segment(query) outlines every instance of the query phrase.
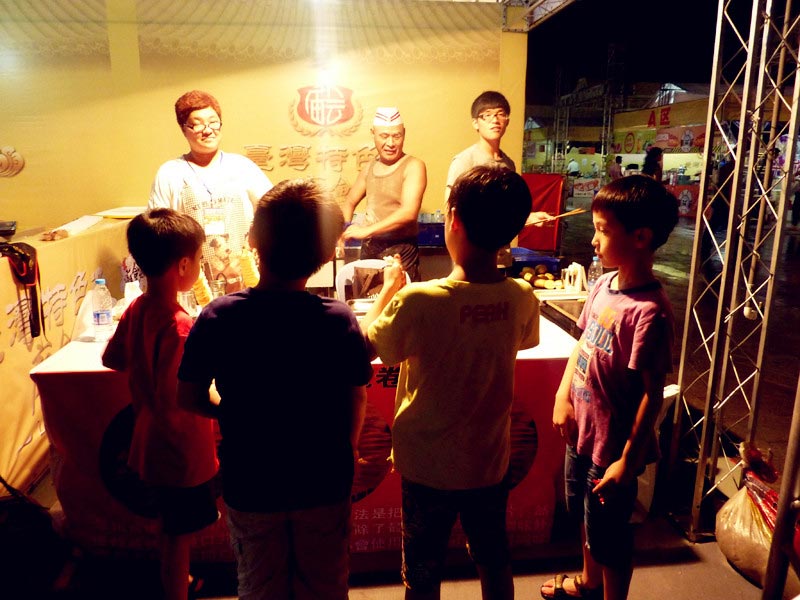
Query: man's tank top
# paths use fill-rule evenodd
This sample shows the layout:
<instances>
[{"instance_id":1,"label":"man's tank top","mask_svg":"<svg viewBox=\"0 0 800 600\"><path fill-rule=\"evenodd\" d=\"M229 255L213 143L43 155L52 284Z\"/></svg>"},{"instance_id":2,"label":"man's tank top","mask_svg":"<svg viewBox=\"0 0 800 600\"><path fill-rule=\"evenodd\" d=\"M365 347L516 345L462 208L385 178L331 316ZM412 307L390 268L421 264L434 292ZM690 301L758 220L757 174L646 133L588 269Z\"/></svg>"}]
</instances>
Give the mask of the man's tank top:
<instances>
[{"instance_id":1,"label":"man's tank top","mask_svg":"<svg viewBox=\"0 0 800 600\"><path fill-rule=\"evenodd\" d=\"M377 176L374 172L376 161L370 165L366 178L366 198L367 202L366 223L371 224L384 219L398 210L401 205L400 201L405 172L411 155L404 155L396 164L394 170L387 175ZM417 221L385 234L380 234L372 237L380 239L399 239L416 238L418 231Z\"/></svg>"}]
</instances>

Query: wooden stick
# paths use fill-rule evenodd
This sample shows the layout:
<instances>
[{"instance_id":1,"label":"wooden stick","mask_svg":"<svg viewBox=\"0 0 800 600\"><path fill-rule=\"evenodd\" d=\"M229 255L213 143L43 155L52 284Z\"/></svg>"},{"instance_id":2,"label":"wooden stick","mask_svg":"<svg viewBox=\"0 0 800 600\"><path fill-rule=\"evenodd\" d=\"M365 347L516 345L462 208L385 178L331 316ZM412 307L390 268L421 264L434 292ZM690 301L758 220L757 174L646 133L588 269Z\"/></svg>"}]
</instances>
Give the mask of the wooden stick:
<instances>
[{"instance_id":1,"label":"wooden stick","mask_svg":"<svg viewBox=\"0 0 800 600\"><path fill-rule=\"evenodd\" d=\"M556 219L560 218L567 217L587 212L587 208L577 208L572 210L552 217L552 219Z\"/></svg>"},{"instance_id":2,"label":"wooden stick","mask_svg":"<svg viewBox=\"0 0 800 600\"><path fill-rule=\"evenodd\" d=\"M570 211L553 216L546 219L541 219L532 222L528 224L545 223L556 219L563 218L587 212L587 209L583 208L577 208Z\"/></svg>"}]
</instances>

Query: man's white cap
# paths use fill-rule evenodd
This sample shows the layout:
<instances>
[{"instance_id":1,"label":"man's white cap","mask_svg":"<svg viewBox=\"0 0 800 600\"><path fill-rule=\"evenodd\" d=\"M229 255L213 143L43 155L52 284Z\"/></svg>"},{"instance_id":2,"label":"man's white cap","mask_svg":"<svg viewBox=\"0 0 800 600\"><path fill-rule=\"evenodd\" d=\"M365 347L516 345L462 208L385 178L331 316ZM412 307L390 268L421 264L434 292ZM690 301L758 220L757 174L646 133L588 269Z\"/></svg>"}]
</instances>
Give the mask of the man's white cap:
<instances>
[{"instance_id":1,"label":"man's white cap","mask_svg":"<svg viewBox=\"0 0 800 600\"><path fill-rule=\"evenodd\" d=\"M378 107L373 121L373 125L378 126L394 126L403 124L403 120L397 107Z\"/></svg>"}]
</instances>

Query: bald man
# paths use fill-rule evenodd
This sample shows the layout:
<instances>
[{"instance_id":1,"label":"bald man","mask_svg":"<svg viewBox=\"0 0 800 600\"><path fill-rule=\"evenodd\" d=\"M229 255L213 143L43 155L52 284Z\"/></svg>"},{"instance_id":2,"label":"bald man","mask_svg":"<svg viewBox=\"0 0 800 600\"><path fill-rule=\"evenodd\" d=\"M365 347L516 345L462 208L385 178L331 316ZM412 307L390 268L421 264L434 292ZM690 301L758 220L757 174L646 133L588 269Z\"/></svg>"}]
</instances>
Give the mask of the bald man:
<instances>
[{"instance_id":1,"label":"bald man","mask_svg":"<svg viewBox=\"0 0 800 600\"><path fill-rule=\"evenodd\" d=\"M396 107L382 107L377 109L371 130L378 156L364 165L349 192L342 207L346 223L351 221L356 207L366 197L366 218L364 224L348 226L343 235L344 240L361 239L361 258L379 258L400 254L404 269L413 281L420 281L418 240L418 227L417 222L423 195L427 185L427 176L425 163L419 159L404 153L405 129L402 117Z\"/></svg>"}]
</instances>

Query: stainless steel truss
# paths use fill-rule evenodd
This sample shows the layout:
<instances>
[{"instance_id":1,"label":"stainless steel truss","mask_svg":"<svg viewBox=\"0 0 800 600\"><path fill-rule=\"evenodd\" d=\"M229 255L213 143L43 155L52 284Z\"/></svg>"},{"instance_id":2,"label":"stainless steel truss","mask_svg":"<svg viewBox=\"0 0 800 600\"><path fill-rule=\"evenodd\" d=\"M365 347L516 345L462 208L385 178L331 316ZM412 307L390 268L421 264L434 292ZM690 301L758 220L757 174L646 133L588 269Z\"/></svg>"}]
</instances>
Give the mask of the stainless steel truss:
<instances>
[{"instance_id":1,"label":"stainless steel truss","mask_svg":"<svg viewBox=\"0 0 800 600\"><path fill-rule=\"evenodd\" d=\"M719 484L734 474L741 463L737 449L738 442L754 442L759 414L759 387L786 205L793 177L792 168L798 129L798 24L791 0L719 0L710 96L704 153L708 164L701 179L686 317L683 330L679 376L680 400L674 408L671 459L693 462L697 465L687 536L694 541L710 533L700 514ZM708 175L713 159L721 153L733 156L736 164L727 184L709 191ZM729 207L726 233L714 235L708 214L712 208ZM702 254L703 238L710 242L711 253ZM716 273L709 268L717 260L723 267Z\"/></svg>"}]
</instances>

